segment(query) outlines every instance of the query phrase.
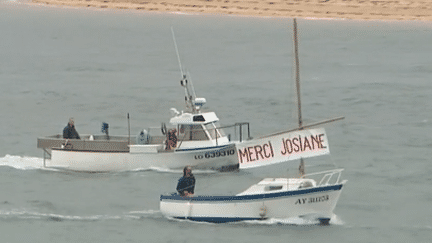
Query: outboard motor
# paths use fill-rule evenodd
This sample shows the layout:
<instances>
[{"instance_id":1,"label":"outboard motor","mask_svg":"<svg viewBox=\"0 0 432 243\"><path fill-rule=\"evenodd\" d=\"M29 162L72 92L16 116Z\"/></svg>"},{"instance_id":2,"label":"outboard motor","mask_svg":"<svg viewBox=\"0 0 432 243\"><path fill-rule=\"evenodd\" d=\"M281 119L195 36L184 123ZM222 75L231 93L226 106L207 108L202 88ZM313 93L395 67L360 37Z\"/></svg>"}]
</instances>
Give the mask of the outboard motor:
<instances>
[{"instance_id":1,"label":"outboard motor","mask_svg":"<svg viewBox=\"0 0 432 243\"><path fill-rule=\"evenodd\" d=\"M109 130L108 132L109 124L104 122L102 124L101 132L106 134L108 141L109 139Z\"/></svg>"},{"instance_id":2,"label":"outboard motor","mask_svg":"<svg viewBox=\"0 0 432 243\"><path fill-rule=\"evenodd\" d=\"M150 140L150 136L147 130L143 129L137 136L136 141L137 144L149 144Z\"/></svg>"}]
</instances>

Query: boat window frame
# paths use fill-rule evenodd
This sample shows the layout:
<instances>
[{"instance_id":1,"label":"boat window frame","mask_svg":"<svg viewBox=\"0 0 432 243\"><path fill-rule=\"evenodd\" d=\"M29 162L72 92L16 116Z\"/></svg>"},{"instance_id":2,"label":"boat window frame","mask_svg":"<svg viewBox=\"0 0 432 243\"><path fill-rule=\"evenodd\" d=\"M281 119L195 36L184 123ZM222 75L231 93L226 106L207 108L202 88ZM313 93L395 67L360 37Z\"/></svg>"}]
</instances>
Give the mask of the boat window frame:
<instances>
[{"instance_id":1,"label":"boat window frame","mask_svg":"<svg viewBox=\"0 0 432 243\"><path fill-rule=\"evenodd\" d=\"M208 133L208 135L212 140L216 140L226 136L218 121L214 121L216 122L212 122L204 124L204 126Z\"/></svg>"},{"instance_id":2,"label":"boat window frame","mask_svg":"<svg viewBox=\"0 0 432 243\"><path fill-rule=\"evenodd\" d=\"M179 124L178 131L178 137L179 137L181 141L206 141L210 140L209 135L205 128L202 124Z\"/></svg>"}]
</instances>

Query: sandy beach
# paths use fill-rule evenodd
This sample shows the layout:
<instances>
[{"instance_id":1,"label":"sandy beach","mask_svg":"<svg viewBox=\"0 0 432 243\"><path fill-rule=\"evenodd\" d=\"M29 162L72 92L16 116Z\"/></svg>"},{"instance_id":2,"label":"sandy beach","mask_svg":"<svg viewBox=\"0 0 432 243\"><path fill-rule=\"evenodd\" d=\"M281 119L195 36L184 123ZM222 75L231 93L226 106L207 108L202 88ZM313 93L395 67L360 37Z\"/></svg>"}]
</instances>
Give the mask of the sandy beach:
<instances>
[{"instance_id":1,"label":"sandy beach","mask_svg":"<svg viewBox=\"0 0 432 243\"><path fill-rule=\"evenodd\" d=\"M171 12L196 13L202 13L226 15L237 15L263 17L331 18L374 20L411 20L432 21L432 1L428 0L30 0L35 3L58 5L63 5L79 7L122 9L132 9L146 11Z\"/></svg>"}]
</instances>

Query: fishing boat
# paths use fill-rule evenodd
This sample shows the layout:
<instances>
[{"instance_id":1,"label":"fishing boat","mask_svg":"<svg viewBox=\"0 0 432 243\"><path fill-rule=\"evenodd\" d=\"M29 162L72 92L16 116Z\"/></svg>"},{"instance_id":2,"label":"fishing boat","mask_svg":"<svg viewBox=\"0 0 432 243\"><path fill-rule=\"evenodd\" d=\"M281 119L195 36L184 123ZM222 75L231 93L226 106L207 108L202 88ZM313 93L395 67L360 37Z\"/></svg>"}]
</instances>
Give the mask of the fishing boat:
<instances>
[{"instance_id":1,"label":"fishing boat","mask_svg":"<svg viewBox=\"0 0 432 243\"><path fill-rule=\"evenodd\" d=\"M312 217L325 224L329 223L346 180L341 180L342 169L337 169L307 174L305 173L304 158L326 155L330 153L328 140L324 128L311 128L323 124L344 118L340 117L308 125L303 125L301 111L298 52L297 33L297 24L294 18L294 38L296 73L296 83L298 102L298 115L299 127L291 130L265 136L235 144L236 146L240 169L247 169L273 165L279 163L300 160L299 173L298 177L292 178L266 178L242 192L235 195L221 196L198 195L191 197L184 197L174 193L160 196L160 212L168 218L184 219L217 223L248 220L260 220L273 218L280 219L295 217Z\"/></svg>"},{"instance_id":2,"label":"fishing boat","mask_svg":"<svg viewBox=\"0 0 432 243\"><path fill-rule=\"evenodd\" d=\"M180 82L185 90L185 98L186 110L181 112L171 107L172 117L169 121L169 127L164 123L159 127L152 127L142 130L135 136L115 136L109 135L108 124L103 123L102 128L103 135L85 135L77 139L64 139L61 134L37 138L37 147L44 151L44 166L76 171L97 172L109 172L155 168L170 169L180 169L187 165L191 166L196 169L228 171L238 169L238 162L235 144L250 136L248 123L238 123L231 126L221 127L219 120L215 112L202 112L202 107L206 102L205 98L197 98L192 85L187 79L185 74ZM226 134L225 129L235 127L237 134L232 136L237 141L231 141L231 134ZM247 136L241 133L248 128Z\"/></svg>"}]
</instances>

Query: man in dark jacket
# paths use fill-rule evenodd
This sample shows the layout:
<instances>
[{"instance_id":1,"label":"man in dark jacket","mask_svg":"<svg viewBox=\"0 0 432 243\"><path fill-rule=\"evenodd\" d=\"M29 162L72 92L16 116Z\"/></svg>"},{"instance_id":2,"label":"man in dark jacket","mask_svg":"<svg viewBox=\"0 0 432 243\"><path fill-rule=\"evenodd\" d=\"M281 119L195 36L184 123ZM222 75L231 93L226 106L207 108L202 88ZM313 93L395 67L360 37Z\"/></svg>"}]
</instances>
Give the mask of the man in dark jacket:
<instances>
[{"instance_id":1,"label":"man in dark jacket","mask_svg":"<svg viewBox=\"0 0 432 243\"><path fill-rule=\"evenodd\" d=\"M80 137L77 131L76 132L74 125L74 121L71 117L66 127L64 128L63 133L63 138L66 139L80 139Z\"/></svg>"},{"instance_id":2,"label":"man in dark jacket","mask_svg":"<svg viewBox=\"0 0 432 243\"><path fill-rule=\"evenodd\" d=\"M181 196L185 196L188 197L193 196L194 192L195 182L195 178L193 174L190 166L186 166L183 171L184 173L183 177L180 178L178 182L176 190L178 191Z\"/></svg>"}]
</instances>

